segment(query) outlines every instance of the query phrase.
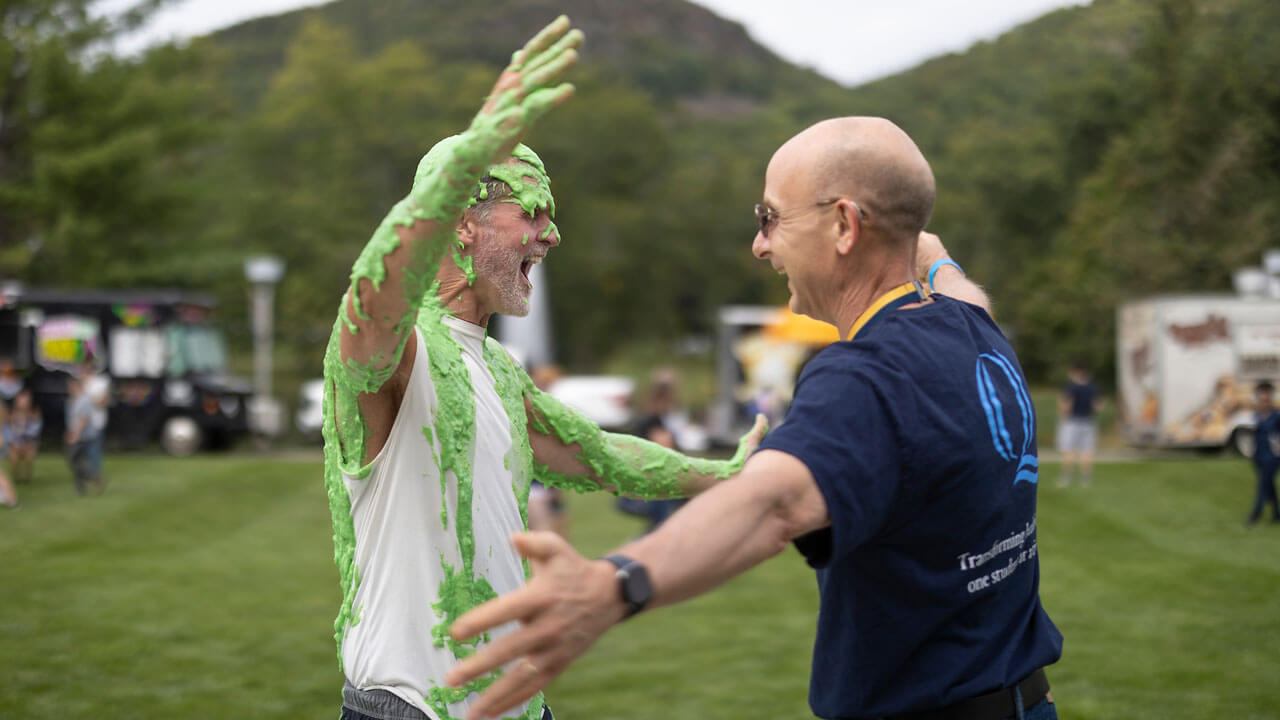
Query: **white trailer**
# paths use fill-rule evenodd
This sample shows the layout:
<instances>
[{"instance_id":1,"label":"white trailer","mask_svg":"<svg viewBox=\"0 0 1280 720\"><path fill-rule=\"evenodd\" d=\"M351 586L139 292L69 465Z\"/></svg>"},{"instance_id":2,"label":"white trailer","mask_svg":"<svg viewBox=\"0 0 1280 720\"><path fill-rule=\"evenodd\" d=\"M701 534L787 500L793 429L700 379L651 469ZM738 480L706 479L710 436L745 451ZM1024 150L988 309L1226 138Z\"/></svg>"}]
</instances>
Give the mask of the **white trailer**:
<instances>
[{"instance_id":1,"label":"white trailer","mask_svg":"<svg viewBox=\"0 0 1280 720\"><path fill-rule=\"evenodd\" d=\"M1183 295L1154 297L1123 304L1118 310L1116 360L1121 427L1129 444L1146 447L1218 447L1230 445L1243 454L1251 454L1253 445L1253 386L1260 380L1280 381L1280 299L1226 295Z\"/></svg>"}]
</instances>

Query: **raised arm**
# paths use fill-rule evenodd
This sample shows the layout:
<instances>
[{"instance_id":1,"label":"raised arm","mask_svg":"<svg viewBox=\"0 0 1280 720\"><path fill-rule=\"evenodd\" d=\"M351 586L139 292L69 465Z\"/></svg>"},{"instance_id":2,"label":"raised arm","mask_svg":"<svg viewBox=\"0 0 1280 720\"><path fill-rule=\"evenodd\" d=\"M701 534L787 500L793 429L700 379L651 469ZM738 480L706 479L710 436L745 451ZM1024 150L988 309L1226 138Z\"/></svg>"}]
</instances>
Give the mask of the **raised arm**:
<instances>
[{"instance_id":1,"label":"raised arm","mask_svg":"<svg viewBox=\"0 0 1280 720\"><path fill-rule=\"evenodd\" d=\"M916 262L917 276L924 280L931 280L931 290L953 298L981 307L994 317L989 297L981 287L968 278L958 265L947 263L939 265L932 278L928 277L935 263L951 259L937 235L926 232L920 232L917 243Z\"/></svg>"},{"instance_id":2,"label":"raised arm","mask_svg":"<svg viewBox=\"0 0 1280 720\"><path fill-rule=\"evenodd\" d=\"M423 160L411 192L386 215L352 268L351 284L343 298L333 340L325 355L326 377L333 386L335 406L325 410L343 420L336 425L345 456L367 462L384 446L398 409L401 389L412 365L414 351L407 352L419 309L431 293L441 262L457 241L456 226L490 165L506 160L528 127L547 110L568 98L574 89L568 84L555 85L576 59L582 36L562 15L515 54L467 131L438 145ZM461 267L464 259L455 251L455 260Z\"/></svg>"},{"instance_id":3,"label":"raised arm","mask_svg":"<svg viewBox=\"0 0 1280 720\"><path fill-rule=\"evenodd\" d=\"M526 386L525 395L530 442L535 462L535 476L546 484L579 491L603 489L613 493L648 498L690 497L739 471L764 434L765 424L763 416L758 416L754 427L740 441L736 454L726 461L692 457L635 436L605 432L584 415L534 387L531 382Z\"/></svg>"},{"instance_id":4,"label":"raised arm","mask_svg":"<svg viewBox=\"0 0 1280 720\"><path fill-rule=\"evenodd\" d=\"M647 567L654 594L647 608L676 603L709 590L784 550L792 539L830 524L825 500L807 467L798 459L773 449L754 454L740 475L700 495L653 532L617 551ZM524 659L486 691L469 709L470 720L491 715L538 692L627 614L619 594L616 569L609 561L584 559L567 543L551 533L527 533L516 536L516 548L531 561L534 577L525 587L486 603L464 615L452 626L455 637L468 637L512 620L521 620L520 629L502 637L457 665L446 678L452 684L461 683L519 658Z\"/></svg>"}]
</instances>

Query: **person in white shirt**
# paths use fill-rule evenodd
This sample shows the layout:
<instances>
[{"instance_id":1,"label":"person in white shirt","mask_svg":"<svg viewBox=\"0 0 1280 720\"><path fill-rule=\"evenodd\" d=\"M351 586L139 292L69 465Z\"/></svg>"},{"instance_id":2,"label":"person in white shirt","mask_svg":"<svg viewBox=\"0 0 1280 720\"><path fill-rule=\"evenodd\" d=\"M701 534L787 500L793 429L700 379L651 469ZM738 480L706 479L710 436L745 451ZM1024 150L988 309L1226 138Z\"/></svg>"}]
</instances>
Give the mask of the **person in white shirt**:
<instances>
[{"instance_id":1,"label":"person in white shirt","mask_svg":"<svg viewBox=\"0 0 1280 720\"><path fill-rule=\"evenodd\" d=\"M525 528L530 479L573 490L603 489L648 497L687 496L738 470L764 430L760 425L745 437L737 455L727 462L694 459L633 437L607 433L536 388L525 372L485 330L493 313L528 314L529 270L560 243L550 182L541 159L518 139L537 118L573 93L558 81L573 64L582 35L562 16L516 53L467 131L437 143L421 161L410 194L392 209L357 259L325 356L325 481L334 524L335 552L344 597L334 628L345 681L342 718L353 720L447 719L463 717L473 696L494 680L496 673L455 689L444 684L445 673L456 661L504 634L502 629L465 644L448 637L448 624L479 603L521 586L528 572L507 538ZM503 717L550 718L540 694Z\"/></svg>"}]
</instances>

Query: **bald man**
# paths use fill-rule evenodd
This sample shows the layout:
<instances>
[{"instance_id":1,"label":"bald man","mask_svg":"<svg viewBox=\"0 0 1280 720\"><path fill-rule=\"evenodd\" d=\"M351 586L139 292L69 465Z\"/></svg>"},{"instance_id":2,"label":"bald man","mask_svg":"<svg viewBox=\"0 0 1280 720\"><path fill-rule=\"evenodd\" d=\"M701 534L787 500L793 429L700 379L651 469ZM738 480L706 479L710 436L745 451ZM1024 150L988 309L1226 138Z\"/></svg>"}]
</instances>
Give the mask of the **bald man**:
<instances>
[{"instance_id":1,"label":"bald man","mask_svg":"<svg viewBox=\"0 0 1280 720\"><path fill-rule=\"evenodd\" d=\"M816 571L821 600L811 679L810 706L822 718L956 718L986 720L1057 718L1042 668L1060 658L1062 638L1039 603L1035 508L1038 475L1034 413L1016 356L992 319L984 292L966 278L935 236L923 232L932 212L935 189L931 168L910 138L890 122L875 118L841 118L814 125L782 145L768 166L752 251L787 277L791 309L834 325L845 339L826 348L805 367L786 418L735 477L689 503L657 531L600 560L584 560L554 534L517 535L516 546L533 564L535 579L523 589L483 605L455 622L452 632L461 639L518 618L524 625L454 667L447 680L457 684L509 662L509 671L472 705L470 718L484 717L533 695L610 626L642 610L679 602L717 586L794 544Z\"/></svg>"}]
</instances>

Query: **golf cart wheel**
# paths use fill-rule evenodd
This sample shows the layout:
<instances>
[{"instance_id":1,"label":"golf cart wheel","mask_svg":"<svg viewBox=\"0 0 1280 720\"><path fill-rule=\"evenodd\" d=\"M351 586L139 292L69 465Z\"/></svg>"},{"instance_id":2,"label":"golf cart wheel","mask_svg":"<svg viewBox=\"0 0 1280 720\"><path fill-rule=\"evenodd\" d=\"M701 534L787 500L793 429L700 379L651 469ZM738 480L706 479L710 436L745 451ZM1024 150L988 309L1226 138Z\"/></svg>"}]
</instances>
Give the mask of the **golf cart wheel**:
<instances>
[{"instance_id":1,"label":"golf cart wheel","mask_svg":"<svg viewBox=\"0 0 1280 720\"><path fill-rule=\"evenodd\" d=\"M172 456L183 457L191 455L199 449L203 442L203 433L198 424L190 417L178 415L168 418L162 427L161 444L164 450Z\"/></svg>"}]
</instances>

